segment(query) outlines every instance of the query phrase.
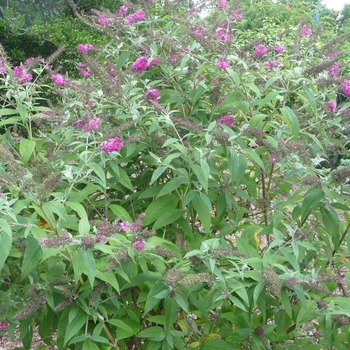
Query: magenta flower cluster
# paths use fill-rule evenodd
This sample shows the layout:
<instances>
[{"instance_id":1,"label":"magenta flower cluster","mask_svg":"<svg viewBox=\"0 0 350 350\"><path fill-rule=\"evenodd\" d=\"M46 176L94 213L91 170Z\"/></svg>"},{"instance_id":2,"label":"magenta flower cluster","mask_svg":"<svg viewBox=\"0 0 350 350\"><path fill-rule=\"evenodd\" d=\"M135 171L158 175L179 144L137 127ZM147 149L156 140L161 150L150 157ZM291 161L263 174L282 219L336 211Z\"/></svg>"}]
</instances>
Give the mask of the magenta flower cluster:
<instances>
[{"instance_id":1,"label":"magenta flower cluster","mask_svg":"<svg viewBox=\"0 0 350 350\"><path fill-rule=\"evenodd\" d=\"M149 66L147 57L143 56L141 56L132 64L132 68L137 71L140 72L144 71Z\"/></svg>"},{"instance_id":2,"label":"magenta flower cluster","mask_svg":"<svg viewBox=\"0 0 350 350\"><path fill-rule=\"evenodd\" d=\"M240 21L242 18L242 11L238 10L232 10L232 14L234 15L236 21Z\"/></svg>"},{"instance_id":3,"label":"magenta flower cluster","mask_svg":"<svg viewBox=\"0 0 350 350\"><path fill-rule=\"evenodd\" d=\"M118 13L115 14L119 17L124 17L128 10L128 7L124 5L120 7Z\"/></svg>"},{"instance_id":4,"label":"magenta flower cluster","mask_svg":"<svg viewBox=\"0 0 350 350\"><path fill-rule=\"evenodd\" d=\"M138 22L143 20L145 17L145 13L141 10L138 11L126 17L125 22L126 24L131 25Z\"/></svg>"},{"instance_id":5,"label":"magenta flower cluster","mask_svg":"<svg viewBox=\"0 0 350 350\"><path fill-rule=\"evenodd\" d=\"M97 19L97 22L102 26L107 26L109 24L114 22L114 19L106 16L104 15L99 15Z\"/></svg>"},{"instance_id":6,"label":"magenta flower cluster","mask_svg":"<svg viewBox=\"0 0 350 350\"><path fill-rule=\"evenodd\" d=\"M106 26L110 23L113 23L114 21L114 19L109 17L107 17L104 15L100 15L99 17L98 15L97 22L102 26Z\"/></svg>"},{"instance_id":7,"label":"magenta flower cluster","mask_svg":"<svg viewBox=\"0 0 350 350\"><path fill-rule=\"evenodd\" d=\"M340 70L342 66L341 64L334 64L327 68L327 69L330 75L335 76L337 76L338 75Z\"/></svg>"},{"instance_id":8,"label":"magenta flower cluster","mask_svg":"<svg viewBox=\"0 0 350 350\"><path fill-rule=\"evenodd\" d=\"M149 90L144 94L144 98L149 101L157 102L160 96L160 93L158 89L154 88Z\"/></svg>"},{"instance_id":9,"label":"magenta flower cluster","mask_svg":"<svg viewBox=\"0 0 350 350\"><path fill-rule=\"evenodd\" d=\"M177 61L177 57L178 57L176 53L175 52L171 52L170 55L170 59L168 60L172 63L175 63Z\"/></svg>"},{"instance_id":10,"label":"magenta flower cluster","mask_svg":"<svg viewBox=\"0 0 350 350\"><path fill-rule=\"evenodd\" d=\"M55 74L51 76L51 78L54 84L58 86L65 86L66 84L64 77L60 74Z\"/></svg>"},{"instance_id":11,"label":"magenta flower cluster","mask_svg":"<svg viewBox=\"0 0 350 350\"><path fill-rule=\"evenodd\" d=\"M80 62L77 64L77 68L80 74L85 78L86 78L90 75L90 71L83 62Z\"/></svg>"},{"instance_id":12,"label":"magenta flower cluster","mask_svg":"<svg viewBox=\"0 0 350 350\"><path fill-rule=\"evenodd\" d=\"M190 33L199 37L201 37L205 39L209 38L208 37L204 32L208 31L207 30L207 29L203 23L199 24L199 28L192 28L190 29Z\"/></svg>"},{"instance_id":13,"label":"magenta flower cluster","mask_svg":"<svg viewBox=\"0 0 350 350\"><path fill-rule=\"evenodd\" d=\"M311 35L312 31L309 27L303 26L301 30L301 34L304 36L309 36Z\"/></svg>"},{"instance_id":14,"label":"magenta flower cluster","mask_svg":"<svg viewBox=\"0 0 350 350\"><path fill-rule=\"evenodd\" d=\"M30 57L25 61L25 65L29 65L34 61L34 57Z\"/></svg>"},{"instance_id":15,"label":"magenta flower cluster","mask_svg":"<svg viewBox=\"0 0 350 350\"><path fill-rule=\"evenodd\" d=\"M255 55L260 56L260 57L264 55L267 51L267 49L264 45L260 44L256 46L255 51Z\"/></svg>"},{"instance_id":16,"label":"magenta flower cluster","mask_svg":"<svg viewBox=\"0 0 350 350\"><path fill-rule=\"evenodd\" d=\"M331 100L330 100L326 102L327 107L329 111L334 112L336 109L336 102L335 102Z\"/></svg>"},{"instance_id":17,"label":"magenta flower cluster","mask_svg":"<svg viewBox=\"0 0 350 350\"><path fill-rule=\"evenodd\" d=\"M230 115L226 115L221 117L216 121L220 124L223 124L229 127L230 128L232 128L233 127L235 123L235 119Z\"/></svg>"},{"instance_id":18,"label":"magenta flower cluster","mask_svg":"<svg viewBox=\"0 0 350 350\"><path fill-rule=\"evenodd\" d=\"M343 92L346 96L346 97L350 99L350 80L344 80L340 85L340 87Z\"/></svg>"},{"instance_id":19,"label":"magenta flower cluster","mask_svg":"<svg viewBox=\"0 0 350 350\"><path fill-rule=\"evenodd\" d=\"M17 79L20 84L25 84L23 83L30 82L32 79L32 74L27 73L23 66L16 66L13 70L13 74Z\"/></svg>"},{"instance_id":20,"label":"magenta flower cluster","mask_svg":"<svg viewBox=\"0 0 350 350\"><path fill-rule=\"evenodd\" d=\"M138 238L133 244L134 249L138 251L141 251L145 249L146 245L145 246L145 241L142 239Z\"/></svg>"},{"instance_id":21,"label":"magenta flower cluster","mask_svg":"<svg viewBox=\"0 0 350 350\"><path fill-rule=\"evenodd\" d=\"M282 54L284 51L284 47L281 45L279 45L275 47L275 51Z\"/></svg>"},{"instance_id":22,"label":"magenta flower cluster","mask_svg":"<svg viewBox=\"0 0 350 350\"><path fill-rule=\"evenodd\" d=\"M4 66L3 67L3 63L1 59L0 60L0 74L6 73L5 72L6 70Z\"/></svg>"},{"instance_id":23,"label":"magenta flower cluster","mask_svg":"<svg viewBox=\"0 0 350 350\"><path fill-rule=\"evenodd\" d=\"M0 331L7 331L8 328L10 324L8 322L4 321L0 321Z\"/></svg>"},{"instance_id":24,"label":"magenta flower cluster","mask_svg":"<svg viewBox=\"0 0 350 350\"><path fill-rule=\"evenodd\" d=\"M229 32L228 36L226 31L221 25L218 30L216 32L216 36L218 40L225 43L228 39L232 39L231 40L235 37L234 36L231 31Z\"/></svg>"},{"instance_id":25,"label":"magenta flower cluster","mask_svg":"<svg viewBox=\"0 0 350 350\"><path fill-rule=\"evenodd\" d=\"M88 132L97 131L99 128L101 121L101 119L96 117L94 117L88 122L86 122L81 119L77 120L76 125L77 128L81 128L85 131L83 132Z\"/></svg>"},{"instance_id":26,"label":"magenta flower cluster","mask_svg":"<svg viewBox=\"0 0 350 350\"><path fill-rule=\"evenodd\" d=\"M93 50L94 46L91 44L78 44L76 48L78 52L83 54L87 53L92 50Z\"/></svg>"},{"instance_id":27,"label":"magenta flower cluster","mask_svg":"<svg viewBox=\"0 0 350 350\"><path fill-rule=\"evenodd\" d=\"M272 60L274 61L268 61L263 64L265 65L267 69L279 68L281 64L281 62L276 60Z\"/></svg>"},{"instance_id":28,"label":"magenta flower cluster","mask_svg":"<svg viewBox=\"0 0 350 350\"><path fill-rule=\"evenodd\" d=\"M227 5L226 0L219 0L217 7L220 9L222 9L226 8Z\"/></svg>"},{"instance_id":29,"label":"magenta flower cluster","mask_svg":"<svg viewBox=\"0 0 350 350\"><path fill-rule=\"evenodd\" d=\"M122 138L116 137L111 139L110 139L103 143L101 147L101 150L106 153L111 153L115 151L119 151L123 146L124 145L121 139Z\"/></svg>"},{"instance_id":30,"label":"magenta flower cluster","mask_svg":"<svg viewBox=\"0 0 350 350\"><path fill-rule=\"evenodd\" d=\"M219 59L217 62L217 66L219 70L225 70L227 67L228 69L229 63L223 58Z\"/></svg>"}]
</instances>

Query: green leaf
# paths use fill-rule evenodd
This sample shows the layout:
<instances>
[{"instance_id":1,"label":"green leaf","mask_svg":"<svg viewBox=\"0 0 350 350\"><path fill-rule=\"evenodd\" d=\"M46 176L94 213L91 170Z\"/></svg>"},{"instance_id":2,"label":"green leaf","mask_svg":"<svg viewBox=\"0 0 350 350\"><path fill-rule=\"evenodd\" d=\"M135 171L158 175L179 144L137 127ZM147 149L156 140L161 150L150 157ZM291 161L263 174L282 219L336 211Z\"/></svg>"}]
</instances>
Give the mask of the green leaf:
<instances>
[{"instance_id":1,"label":"green leaf","mask_svg":"<svg viewBox=\"0 0 350 350\"><path fill-rule=\"evenodd\" d=\"M92 340L88 339L84 341L83 346L83 350L98 350L100 349Z\"/></svg>"},{"instance_id":2,"label":"green leaf","mask_svg":"<svg viewBox=\"0 0 350 350\"><path fill-rule=\"evenodd\" d=\"M159 303L159 301L161 300L154 297L164 291L168 291L168 287L166 286L162 283L157 283L153 285L147 297L146 303L145 305L144 314L146 314L151 310Z\"/></svg>"},{"instance_id":3,"label":"green leaf","mask_svg":"<svg viewBox=\"0 0 350 350\"><path fill-rule=\"evenodd\" d=\"M123 169L119 167L119 175L115 174L115 177L119 183L123 185L125 187L133 191L134 189L134 188L127 174L124 169Z\"/></svg>"},{"instance_id":4,"label":"green leaf","mask_svg":"<svg viewBox=\"0 0 350 350\"><path fill-rule=\"evenodd\" d=\"M162 166L158 168L154 171L154 172L151 179L150 185L152 185L164 172L167 168L168 167Z\"/></svg>"},{"instance_id":5,"label":"green leaf","mask_svg":"<svg viewBox=\"0 0 350 350\"><path fill-rule=\"evenodd\" d=\"M10 117L12 118L7 118L0 121L0 127L3 127L5 125L10 125L19 124L19 121L21 121L21 118L19 117ZM0 109L0 114L3 110L4 109Z\"/></svg>"},{"instance_id":6,"label":"green leaf","mask_svg":"<svg viewBox=\"0 0 350 350\"><path fill-rule=\"evenodd\" d=\"M0 253L0 269L4 264L10 252L12 245L12 230L5 219L0 219L0 229L1 227L0 236L0 248L1 246Z\"/></svg>"},{"instance_id":7,"label":"green leaf","mask_svg":"<svg viewBox=\"0 0 350 350\"><path fill-rule=\"evenodd\" d=\"M189 304L187 298L182 292L178 290L176 293L175 298L174 298L178 305L186 312L188 312Z\"/></svg>"},{"instance_id":8,"label":"green leaf","mask_svg":"<svg viewBox=\"0 0 350 350\"><path fill-rule=\"evenodd\" d=\"M164 305L165 315L166 321L165 326L165 330L167 334L174 328L174 323L178 315L179 308L180 308L178 304L175 299L169 296L165 298Z\"/></svg>"},{"instance_id":9,"label":"green leaf","mask_svg":"<svg viewBox=\"0 0 350 350\"><path fill-rule=\"evenodd\" d=\"M144 225L148 225L152 223L158 219L161 215L175 209L176 206L178 202L178 200L175 196L167 195L169 196L164 196L156 199L156 200L151 203L145 211L145 216L143 221Z\"/></svg>"},{"instance_id":10,"label":"green leaf","mask_svg":"<svg viewBox=\"0 0 350 350\"><path fill-rule=\"evenodd\" d=\"M92 288L94 287L94 283L96 271L96 265L95 260L93 254L90 250L82 250L82 256L85 269L87 272L88 279Z\"/></svg>"},{"instance_id":11,"label":"green leaf","mask_svg":"<svg viewBox=\"0 0 350 350\"><path fill-rule=\"evenodd\" d=\"M83 251L81 250L77 250L73 255L73 259L72 259L74 274L75 280L77 284L81 276L84 271L83 253Z\"/></svg>"},{"instance_id":12,"label":"green leaf","mask_svg":"<svg viewBox=\"0 0 350 350\"><path fill-rule=\"evenodd\" d=\"M97 278L109 284L119 293L120 291L119 283L118 282L115 275L114 275L113 271L105 272L103 272L97 269L95 272Z\"/></svg>"},{"instance_id":13,"label":"green leaf","mask_svg":"<svg viewBox=\"0 0 350 350\"><path fill-rule=\"evenodd\" d=\"M21 272L22 272L22 280L28 276L33 270L37 268L41 259L43 255L43 252L41 247L36 239L31 239L27 245L24 255Z\"/></svg>"},{"instance_id":14,"label":"green leaf","mask_svg":"<svg viewBox=\"0 0 350 350\"><path fill-rule=\"evenodd\" d=\"M79 223L79 233L83 236L88 234L90 230L90 226L86 212L84 208L80 203L69 201L68 200L65 204L70 208L75 211L76 211L80 218Z\"/></svg>"},{"instance_id":15,"label":"green leaf","mask_svg":"<svg viewBox=\"0 0 350 350\"><path fill-rule=\"evenodd\" d=\"M122 53L121 54L118 59L116 64L117 68L121 69L127 61L128 60L130 55L130 51L126 51Z\"/></svg>"},{"instance_id":16,"label":"green leaf","mask_svg":"<svg viewBox=\"0 0 350 350\"><path fill-rule=\"evenodd\" d=\"M156 230L164 227L174 222L181 217L182 217L185 211L181 209L173 209L173 210L166 212L159 217L156 221L153 226L153 229Z\"/></svg>"},{"instance_id":17,"label":"green leaf","mask_svg":"<svg viewBox=\"0 0 350 350\"><path fill-rule=\"evenodd\" d=\"M301 221L303 221L309 213L312 210L319 206L321 200L324 196L324 192L322 189L312 188L305 194L301 209Z\"/></svg>"},{"instance_id":18,"label":"green leaf","mask_svg":"<svg viewBox=\"0 0 350 350\"><path fill-rule=\"evenodd\" d=\"M121 217L123 221L133 222L129 214L122 206L116 204L112 204L108 207L116 216L117 217Z\"/></svg>"},{"instance_id":19,"label":"green leaf","mask_svg":"<svg viewBox=\"0 0 350 350\"><path fill-rule=\"evenodd\" d=\"M264 165L261 159L257 153L252 149L248 149L248 148L243 151L243 153L244 153L257 165L263 170L261 171L266 171L263 169L265 169Z\"/></svg>"},{"instance_id":20,"label":"green leaf","mask_svg":"<svg viewBox=\"0 0 350 350\"><path fill-rule=\"evenodd\" d=\"M219 350L232 350L232 345L231 345L223 340L221 339L217 339L213 338L203 342L200 348L200 350L214 350L212 349Z\"/></svg>"},{"instance_id":21,"label":"green leaf","mask_svg":"<svg viewBox=\"0 0 350 350\"><path fill-rule=\"evenodd\" d=\"M78 309L78 312L71 322L66 323L66 329L64 339L64 345L68 344L69 340L72 338L82 329L83 325L85 325L87 316L81 309Z\"/></svg>"},{"instance_id":22,"label":"green leaf","mask_svg":"<svg viewBox=\"0 0 350 350\"><path fill-rule=\"evenodd\" d=\"M109 322L108 323L112 324L117 327L117 335L116 339L118 340L128 338L133 336L139 332L141 328L141 325L137 321L130 319L121 320L117 319L111 319L107 321Z\"/></svg>"},{"instance_id":23,"label":"green leaf","mask_svg":"<svg viewBox=\"0 0 350 350\"><path fill-rule=\"evenodd\" d=\"M244 96L238 91L234 91L232 92L226 96L225 100L214 110L214 113L233 112L237 111L238 110L242 111L243 113L247 113L249 109L249 105Z\"/></svg>"},{"instance_id":24,"label":"green leaf","mask_svg":"<svg viewBox=\"0 0 350 350\"><path fill-rule=\"evenodd\" d=\"M317 108L316 106L316 102L314 97L314 93L310 91L307 87L308 86L303 85L302 87L306 94L308 102L310 102L311 107L314 112L316 112Z\"/></svg>"},{"instance_id":25,"label":"green leaf","mask_svg":"<svg viewBox=\"0 0 350 350\"><path fill-rule=\"evenodd\" d=\"M104 171L100 165L95 163L88 163L88 167L96 173L98 177L101 181L102 182L98 182L103 186L101 187L106 188L106 176Z\"/></svg>"},{"instance_id":26,"label":"green leaf","mask_svg":"<svg viewBox=\"0 0 350 350\"><path fill-rule=\"evenodd\" d=\"M14 110L16 109L6 108L1 108L0 111L0 117L5 116L18 114L18 111Z\"/></svg>"},{"instance_id":27,"label":"green leaf","mask_svg":"<svg viewBox=\"0 0 350 350\"><path fill-rule=\"evenodd\" d=\"M192 200L193 207L197 213L198 216L200 221L203 226L204 230L206 233L210 233L211 217L211 208L209 208L205 200L204 201L204 196L207 198L202 192L199 196L197 192L196 194Z\"/></svg>"},{"instance_id":28,"label":"green leaf","mask_svg":"<svg viewBox=\"0 0 350 350\"><path fill-rule=\"evenodd\" d=\"M164 330L162 327L156 326L152 326L154 327L149 327L143 330L138 334L137 335L138 338L155 338L164 335Z\"/></svg>"},{"instance_id":29,"label":"green leaf","mask_svg":"<svg viewBox=\"0 0 350 350\"><path fill-rule=\"evenodd\" d=\"M20 141L20 147L19 149L23 164L26 165L31 157L34 151L36 143L34 141L22 138Z\"/></svg>"},{"instance_id":30,"label":"green leaf","mask_svg":"<svg viewBox=\"0 0 350 350\"><path fill-rule=\"evenodd\" d=\"M184 183L186 183L186 177L184 176L177 176L179 177L175 177L165 184L164 186L160 191L157 196L157 198L168 194L172 192L182 185Z\"/></svg>"},{"instance_id":31,"label":"green leaf","mask_svg":"<svg viewBox=\"0 0 350 350\"><path fill-rule=\"evenodd\" d=\"M76 202L80 202L84 201L87 197L89 195L98 191L100 187L93 184L89 183L85 188L76 192L71 191L68 195L68 198L72 199Z\"/></svg>"},{"instance_id":32,"label":"green leaf","mask_svg":"<svg viewBox=\"0 0 350 350\"><path fill-rule=\"evenodd\" d=\"M336 250L339 246L340 235L339 232L339 219L337 214L334 210L333 208L328 209L322 206L320 210L322 217L322 221L327 231L332 237L332 241L334 245L334 247Z\"/></svg>"},{"instance_id":33,"label":"green leaf","mask_svg":"<svg viewBox=\"0 0 350 350\"><path fill-rule=\"evenodd\" d=\"M282 114L281 119L286 122L286 123L290 129L294 137L298 137L299 135L300 129L299 122L297 117L292 109L286 106L280 109Z\"/></svg>"}]
</instances>

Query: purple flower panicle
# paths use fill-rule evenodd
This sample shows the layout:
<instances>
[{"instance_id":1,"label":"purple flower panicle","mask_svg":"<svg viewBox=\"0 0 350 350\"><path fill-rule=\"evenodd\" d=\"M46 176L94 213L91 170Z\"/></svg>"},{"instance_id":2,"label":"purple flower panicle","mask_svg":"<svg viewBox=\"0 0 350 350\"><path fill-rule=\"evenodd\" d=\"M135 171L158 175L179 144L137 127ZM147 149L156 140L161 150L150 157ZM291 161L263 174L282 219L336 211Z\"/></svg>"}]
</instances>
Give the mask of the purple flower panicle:
<instances>
[{"instance_id":1,"label":"purple flower panicle","mask_svg":"<svg viewBox=\"0 0 350 350\"><path fill-rule=\"evenodd\" d=\"M132 64L132 68L137 71L140 72L142 72L149 66L147 57L143 56L141 56Z\"/></svg>"},{"instance_id":2,"label":"purple flower panicle","mask_svg":"<svg viewBox=\"0 0 350 350\"><path fill-rule=\"evenodd\" d=\"M102 144L101 148L103 152L107 153L111 153L115 151L119 151L123 146L124 145L121 139L122 138L117 137L108 140Z\"/></svg>"},{"instance_id":3,"label":"purple flower panicle","mask_svg":"<svg viewBox=\"0 0 350 350\"><path fill-rule=\"evenodd\" d=\"M284 51L284 47L281 45L279 45L275 47L275 51L282 54Z\"/></svg>"},{"instance_id":4,"label":"purple flower panicle","mask_svg":"<svg viewBox=\"0 0 350 350\"><path fill-rule=\"evenodd\" d=\"M149 101L157 102L157 101L160 96L159 90L154 88L149 90L144 94L144 98Z\"/></svg>"},{"instance_id":5,"label":"purple flower panicle","mask_svg":"<svg viewBox=\"0 0 350 350\"><path fill-rule=\"evenodd\" d=\"M267 51L266 47L264 45L260 44L256 46L255 51L255 55L260 56L260 57L264 55Z\"/></svg>"},{"instance_id":6,"label":"purple flower panicle","mask_svg":"<svg viewBox=\"0 0 350 350\"><path fill-rule=\"evenodd\" d=\"M336 102L335 102L331 100L330 100L326 102L327 107L330 112L334 112L336 109Z\"/></svg>"},{"instance_id":7,"label":"purple flower panicle","mask_svg":"<svg viewBox=\"0 0 350 350\"><path fill-rule=\"evenodd\" d=\"M230 128L232 128L233 127L235 123L235 119L230 115L226 115L222 117L220 117L217 121L218 123L223 124L229 127Z\"/></svg>"},{"instance_id":8,"label":"purple flower panicle","mask_svg":"<svg viewBox=\"0 0 350 350\"><path fill-rule=\"evenodd\" d=\"M226 0L219 0L217 7L220 9L222 9L226 8L227 2L226 4Z\"/></svg>"},{"instance_id":9,"label":"purple flower panicle","mask_svg":"<svg viewBox=\"0 0 350 350\"><path fill-rule=\"evenodd\" d=\"M140 251L144 250L146 245L145 246L145 241L142 239L137 239L133 244L134 249L138 251Z\"/></svg>"},{"instance_id":10,"label":"purple flower panicle","mask_svg":"<svg viewBox=\"0 0 350 350\"><path fill-rule=\"evenodd\" d=\"M66 85L64 77L60 74L55 74L51 76L51 78L54 84L58 86L64 86Z\"/></svg>"},{"instance_id":11,"label":"purple flower panicle","mask_svg":"<svg viewBox=\"0 0 350 350\"><path fill-rule=\"evenodd\" d=\"M303 26L301 30L301 34L304 36L309 36L311 35L312 31L309 27Z\"/></svg>"},{"instance_id":12,"label":"purple flower panicle","mask_svg":"<svg viewBox=\"0 0 350 350\"><path fill-rule=\"evenodd\" d=\"M229 63L223 58L219 59L217 62L217 66L219 70L225 70L227 67L228 69Z\"/></svg>"}]
</instances>

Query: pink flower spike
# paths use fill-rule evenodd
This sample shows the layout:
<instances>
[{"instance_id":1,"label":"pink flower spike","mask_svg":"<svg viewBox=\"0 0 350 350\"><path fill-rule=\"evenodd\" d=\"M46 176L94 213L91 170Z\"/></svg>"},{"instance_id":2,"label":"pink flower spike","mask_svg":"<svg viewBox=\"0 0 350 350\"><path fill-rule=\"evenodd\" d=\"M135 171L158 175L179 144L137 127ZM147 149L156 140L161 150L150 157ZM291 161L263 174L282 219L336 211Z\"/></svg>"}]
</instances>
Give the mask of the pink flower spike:
<instances>
[{"instance_id":1,"label":"pink flower spike","mask_svg":"<svg viewBox=\"0 0 350 350\"><path fill-rule=\"evenodd\" d=\"M242 18L242 11L238 10L232 10L232 12L234 16L236 21L240 21Z\"/></svg>"},{"instance_id":2,"label":"pink flower spike","mask_svg":"<svg viewBox=\"0 0 350 350\"><path fill-rule=\"evenodd\" d=\"M111 153L115 151L119 151L123 146L124 145L120 138L119 137L115 137L115 138L107 140L106 143L105 141L101 147L101 150L106 153Z\"/></svg>"},{"instance_id":3,"label":"pink flower spike","mask_svg":"<svg viewBox=\"0 0 350 350\"><path fill-rule=\"evenodd\" d=\"M216 32L216 36L218 40L225 43L227 41L227 37L225 31L221 30Z\"/></svg>"},{"instance_id":4,"label":"pink flower spike","mask_svg":"<svg viewBox=\"0 0 350 350\"><path fill-rule=\"evenodd\" d=\"M137 239L133 244L134 249L138 251L141 251L145 249L146 245L145 246L145 241L142 239Z\"/></svg>"},{"instance_id":5,"label":"pink flower spike","mask_svg":"<svg viewBox=\"0 0 350 350\"><path fill-rule=\"evenodd\" d=\"M338 75L340 70L342 66L341 64L334 64L327 68L327 69L330 75L335 76L337 76Z\"/></svg>"},{"instance_id":6,"label":"pink flower spike","mask_svg":"<svg viewBox=\"0 0 350 350\"><path fill-rule=\"evenodd\" d=\"M310 28L305 26L303 26L301 30L301 34L304 36L310 36L312 32Z\"/></svg>"},{"instance_id":7,"label":"pink flower spike","mask_svg":"<svg viewBox=\"0 0 350 350\"><path fill-rule=\"evenodd\" d=\"M52 75L51 78L54 84L58 86L65 86L65 81L64 77L60 74L54 74L56 75Z\"/></svg>"},{"instance_id":8,"label":"pink flower spike","mask_svg":"<svg viewBox=\"0 0 350 350\"><path fill-rule=\"evenodd\" d=\"M225 70L227 67L228 69L229 63L223 58L219 59L217 62L217 66L219 70Z\"/></svg>"},{"instance_id":9,"label":"pink flower spike","mask_svg":"<svg viewBox=\"0 0 350 350\"><path fill-rule=\"evenodd\" d=\"M275 47L275 51L282 54L284 51L284 47L281 45L279 45Z\"/></svg>"},{"instance_id":10,"label":"pink flower spike","mask_svg":"<svg viewBox=\"0 0 350 350\"><path fill-rule=\"evenodd\" d=\"M156 58L153 58L150 64L150 66L155 66L159 65L160 61L159 57L154 57Z\"/></svg>"},{"instance_id":11,"label":"pink flower spike","mask_svg":"<svg viewBox=\"0 0 350 350\"><path fill-rule=\"evenodd\" d=\"M350 80L344 80L340 85L340 89L342 90L346 97L348 97L350 100Z\"/></svg>"},{"instance_id":12,"label":"pink flower spike","mask_svg":"<svg viewBox=\"0 0 350 350\"><path fill-rule=\"evenodd\" d=\"M217 121L218 123L223 124L229 127L230 128L232 128L233 127L235 123L235 119L230 115L226 115L222 117L220 117Z\"/></svg>"},{"instance_id":13,"label":"pink flower spike","mask_svg":"<svg viewBox=\"0 0 350 350\"><path fill-rule=\"evenodd\" d=\"M330 112L334 112L336 109L336 102L335 102L331 100L329 101L327 101L326 104L328 108L328 109Z\"/></svg>"},{"instance_id":14,"label":"pink flower spike","mask_svg":"<svg viewBox=\"0 0 350 350\"><path fill-rule=\"evenodd\" d=\"M93 117L88 123L83 126L84 131L86 132L90 132L98 130L98 129L100 125L101 119L99 118ZM77 125L78 121L76 124Z\"/></svg>"},{"instance_id":15,"label":"pink flower spike","mask_svg":"<svg viewBox=\"0 0 350 350\"><path fill-rule=\"evenodd\" d=\"M119 8L119 11L116 15L119 17L124 17L128 10L128 7L124 5Z\"/></svg>"},{"instance_id":16,"label":"pink flower spike","mask_svg":"<svg viewBox=\"0 0 350 350\"><path fill-rule=\"evenodd\" d=\"M13 74L16 78L20 79L25 73L25 71L23 67L21 66L16 66L13 70Z\"/></svg>"},{"instance_id":17,"label":"pink flower spike","mask_svg":"<svg viewBox=\"0 0 350 350\"><path fill-rule=\"evenodd\" d=\"M31 58L28 58L25 62L26 65L30 65L34 60L34 57L29 57Z\"/></svg>"},{"instance_id":18,"label":"pink flower spike","mask_svg":"<svg viewBox=\"0 0 350 350\"><path fill-rule=\"evenodd\" d=\"M219 2L217 6L219 9L224 9L226 6L227 5L226 0L219 0Z\"/></svg>"},{"instance_id":19,"label":"pink flower spike","mask_svg":"<svg viewBox=\"0 0 350 350\"><path fill-rule=\"evenodd\" d=\"M261 57L262 56L267 52L267 50L265 46L261 44L259 45L257 45L255 49L255 53L256 55Z\"/></svg>"},{"instance_id":20,"label":"pink flower spike","mask_svg":"<svg viewBox=\"0 0 350 350\"><path fill-rule=\"evenodd\" d=\"M104 15L100 15L99 17L98 15L97 22L102 26L106 26L110 23L113 23L115 19L107 17Z\"/></svg>"},{"instance_id":21,"label":"pink flower spike","mask_svg":"<svg viewBox=\"0 0 350 350\"><path fill-rule=\"evenodd\" d=\"M132 68L137 71L140 72L144 71L148 66L148 61L147 57L143 56L141 56L132 64Z\"/></svg>"},{"instance_id":22,"label":"pink flower spike","mask_svg":"<svg viewBox=\"0 0 350 350\"><path fill-rule=\"evenodd\" d=\"M152 89L148 90L144 95L144 98L147 100L155 102L157 102L158 98L159 98L160 94L158 89Z\"/></svg>"},{"instance_id":23,"label":"pink flower spike","mask_svg":"<svg viewBox=\"0 0 350 350\"><path fill-rule=\"evenodd\" d=\"M87 53L93 49L95 47L91 44L78 44L76 48L78 52L83 54L86 53Z\"/></svg>"}]
</instances>

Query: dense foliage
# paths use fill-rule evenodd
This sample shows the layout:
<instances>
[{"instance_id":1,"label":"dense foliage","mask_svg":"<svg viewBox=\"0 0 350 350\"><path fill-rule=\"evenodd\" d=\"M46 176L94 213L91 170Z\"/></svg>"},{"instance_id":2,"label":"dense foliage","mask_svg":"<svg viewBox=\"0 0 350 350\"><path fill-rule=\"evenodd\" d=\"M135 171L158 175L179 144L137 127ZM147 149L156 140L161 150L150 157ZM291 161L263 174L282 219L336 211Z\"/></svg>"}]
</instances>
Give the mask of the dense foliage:
<instances>
[{"instance_id":1,"label":"dense foliage","mask_svg":"<svg viewBox=\"0 0 350 350\"><path fill-rule=\"evenodd\" d=\"M90 29L110 38L106 45L84 41L76 47L78 79L53 66L63 49L46 58L30 58L14 68L1 48L1 94L0 195L0 256L1 276L0 299L0 332L7 332L12 337L19 330L24 349L30 348L34 325L46 344L57 344L58 349L248 349L348 349L350 340L349 271L349 186L350 168L348 153L350 78L341 46L346 40L346 34L324 44L306 17L286 33L277 34L273 26L262 36L249 38L237 29L246 14L240 8L221 0L210 5L215 14L209 21L200 17L198 8L187 8L171 1L126 3L114 12L101 9L77 17ZM55 101L46 100L48 95L55 96Z\"/></svg>"}]
</instances>

